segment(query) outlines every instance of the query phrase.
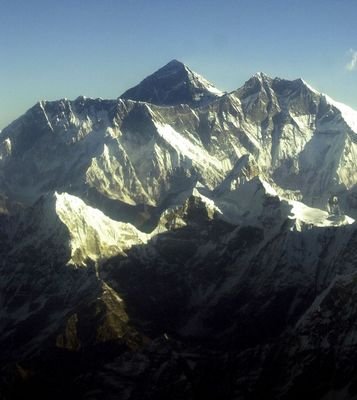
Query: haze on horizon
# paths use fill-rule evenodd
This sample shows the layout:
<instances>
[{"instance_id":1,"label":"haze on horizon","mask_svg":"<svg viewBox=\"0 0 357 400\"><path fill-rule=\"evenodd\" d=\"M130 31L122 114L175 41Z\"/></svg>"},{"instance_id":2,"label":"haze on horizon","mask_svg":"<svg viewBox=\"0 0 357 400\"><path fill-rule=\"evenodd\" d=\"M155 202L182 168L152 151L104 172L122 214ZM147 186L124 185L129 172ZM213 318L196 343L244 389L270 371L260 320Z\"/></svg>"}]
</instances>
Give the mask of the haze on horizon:
<instances>
[{"instance_id":1,"label":"haze on horizon","mask_svg":"<svg viewBox=\"0 0 357 400\"><path fill-rule=\"evenodd\" d=\"M66 97L71 99L83 95L92 97L115 98L172 59L180 60L205 77L222 90L231 91L239 87L255 72L262 71L269 75L290 79L301 77L318 90L357 109L357 27L356 23L357 5L356 1L318 0L311 2L304 0L272 0L268 2L260 0L229 0L219 3L213 0L181 0L163 1L131 0L123 1L65 0L58 2L51 0L33 0L29 2L14 0L10 2L0 2L0 52L2 61L0 65L0 130L41 99L52 100Z\"/></svg>"}]
</instances>

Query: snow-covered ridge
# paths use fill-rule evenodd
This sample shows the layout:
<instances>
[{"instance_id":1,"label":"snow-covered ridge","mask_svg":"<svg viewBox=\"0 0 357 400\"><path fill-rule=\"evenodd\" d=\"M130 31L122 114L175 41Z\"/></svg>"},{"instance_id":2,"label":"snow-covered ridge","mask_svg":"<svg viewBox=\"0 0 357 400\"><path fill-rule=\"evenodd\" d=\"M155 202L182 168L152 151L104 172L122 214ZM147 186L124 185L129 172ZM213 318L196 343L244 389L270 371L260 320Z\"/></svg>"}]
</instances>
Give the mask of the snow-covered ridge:
<instances>
[{"instance_id":1,"label":"snow-covered ridge","mask_svg":"<svg viewBox=\"0 0 357 400\"><path fill-rule=\"evenodd\" d=\"M214 95L215 96L220 97L224 95L225 93L216 88L214 85L203 77L186 66L185 67L185 68L188 74L190 80L193 84L203 88Z\"/></svg>"},{"instance_id":2,"label":"snow-covered ridge","mask_svg":"<svg viewBox=\"0 0 357 400\"><path fill-rule=\"evenodd\" d=\"M327 95L324 94L324 98L325 97L327 102L337 108L341 113L341 114L345 121L353 131L357 134L357 111L346 105L342 103L336 101Z\"/></svg>"},{"instance_id":3,"label":"snow-covered ridge","mask_svg":"<svg viewBox=\"0 0 357 400\"><path fill-rule=\"evenodd\" d=\"M56 192L54 195L56 208L56 212L60 219L67 227L70 233L71 261L77 264L83 263L88 259L95 261L115 255L123 253L134 245L143 244L149 240L150 236L141 232L129 223L125 223L114 221L105 215L99 210L87 205L78 197L65 193L60 194Z\"/></svg>"},{"instance_id":4,"label":"snow-covered ridge","mask_svg":"<svg viewBox=\"0 0 357 400\"><path fill-rule=\"evenodd\" d=\"M309 90L318 95L320 95L320 92L319 92L308 83L304 80L305 79L300 78L303 83Z\"/></svg>"},{"instance_id":5,"label":"snow-covered ridge","mask_svg":"<svg viewBox=\"0 0 357 400\"><path fill-rule=\"evenodd\" d=\"M256 177L251 180L243 183L236 188L218 194L214 199L217 206L222 211L220 217L228 222L241 223L248 223L259 224L269 220L270 226L272 219L277 227L285 219L294 220L291 230L301 231L315 227L327 227L349 225L355 223L354 219L346 215L330 215L328 212L315 207L309 207L300 201L292 200L278 194L276 190L267 182L260 177Z\"/></svg>"}]
</instances>

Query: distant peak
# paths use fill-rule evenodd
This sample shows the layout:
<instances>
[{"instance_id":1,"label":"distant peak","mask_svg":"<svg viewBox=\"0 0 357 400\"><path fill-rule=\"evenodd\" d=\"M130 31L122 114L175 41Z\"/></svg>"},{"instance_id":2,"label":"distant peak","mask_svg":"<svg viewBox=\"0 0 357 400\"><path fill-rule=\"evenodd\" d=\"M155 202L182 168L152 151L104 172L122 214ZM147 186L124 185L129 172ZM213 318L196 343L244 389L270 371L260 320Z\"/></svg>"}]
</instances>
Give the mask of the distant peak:
<instances>
[{"instance_id":1,"label":"distant peak","mask_svg":"<svg viewBox=\"0 0 357 400\"><path fill-rule=\"evenodd\" d=\"M274 80L269 76L263 72L256 72L255 74L248 79L245 83L243 87L249 87L262 88L266 86L267 84L269 87Z\"/></svg>"},{"instance_id":2,"label":"distant peak","mask_svg":"<svg viewBox=\"0 0 357 400\"><path fill-rule=\"evenodd\" d=\"M177 74L181 74L186 73L188 69L185 64L175 59L173 59L162 67L157 70L152 74L145 78L143 82L154 77L157 79L160 79L165 78L170 75Z\"/></svg>"},{"instance_id":3,"label":"distant peak","mask_svg":"<svg viewBox=\"0 0 357 400\"><path fill-rule=\"evenodd\" d=\"M185 64L182 62L176 59L174 59L172 60L165 65L164 67L172 66L185 67Z\"/></svg>"},{"instance_id":4,"label":"distant peak","mask_svg":"<svg viewBox=\"0 0 357 400\"><path fill-rule=\"evenodd\" d=\"M237 89L236 93L238 93L240 98L240 96L245 97L250 95L254 93L257 93L263 90L264 91L268 88L266 87L271 87L271 85L274 80L264 73L262 72L257 72L247 80L241 88Z\"/></svg>"},{"instance_id":5,"label":"distant peak","mask_svg":"<svg viewBox=\"0 0 357 400\"><path fill-rule=\"evenodd\" d=\"M268 76L268 75L263 72L257 72L253 75L253 79L254 77L260 79L265 80L269 79L270 81L272 78Z\"/></svg>"},{"instance_id":6,"label":"distant peak","mask_svg":"<svg viewBox=\"0 0 357 400\"><path fill-rule=\"evenodd\" d=\"M74 100L77 101L84 101L88 99L89 98L83 95L81 95L79 96Z\"/></svg>"},{"instance_id":7,"label":"distant peak","mask_svg":"<svg viewBox=\"0 0 357 400\"><path fill-rule=\"evenodd\" d=\"M216 99L224 94L224 93L215 88L212 84L200 75L193 71L180 61L174 59L143 80L136 86L126 91L121 98L168 106L183 104L195 105L205 103Z\"/></svg>"}]
</instances>

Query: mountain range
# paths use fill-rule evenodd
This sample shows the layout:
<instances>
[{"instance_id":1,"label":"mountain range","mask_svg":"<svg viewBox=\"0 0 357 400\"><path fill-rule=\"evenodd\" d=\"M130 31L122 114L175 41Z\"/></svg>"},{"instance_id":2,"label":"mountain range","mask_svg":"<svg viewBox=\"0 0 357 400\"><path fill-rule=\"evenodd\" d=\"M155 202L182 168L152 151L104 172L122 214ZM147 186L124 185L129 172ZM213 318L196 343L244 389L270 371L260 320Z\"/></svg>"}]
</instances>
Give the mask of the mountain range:
<instances>
[{"instance_id":1,"label":"mountain range","mask_svg":"<svg viewBox=\"0 0 357 400\"><path fill-rule=\"evenodd\" d=\"M240 88L226 94L179 61L173 60L113 101L80 97L74 100L41 101L0 132L0 350L0 399L21 399L30 394L39 399L214 399L299 399L303 396L316 399L357 399L355 361L357 357L356 296L357 226L357 112L310 87L303 79L287 80L256 73Z\"/></svg>"}]
</instances>

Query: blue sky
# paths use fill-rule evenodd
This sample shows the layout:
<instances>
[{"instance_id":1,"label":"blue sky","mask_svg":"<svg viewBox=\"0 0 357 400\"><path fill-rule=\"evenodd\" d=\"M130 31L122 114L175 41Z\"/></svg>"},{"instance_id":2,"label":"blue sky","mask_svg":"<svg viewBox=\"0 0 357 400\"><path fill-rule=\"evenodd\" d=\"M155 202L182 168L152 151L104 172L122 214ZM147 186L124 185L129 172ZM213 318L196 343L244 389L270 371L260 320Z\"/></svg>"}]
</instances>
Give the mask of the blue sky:
<instances>
[{"instance_id":1,"label":"blue sky","mask_svg":"<svg viewBox=\"0 0 357 400\"><path fill-rule=\"evenodd\" d=\"M52 100L66 97L71 99L81 95L93 97L114 98L172 59L179 59L214 83L220 89L229 91L238 88L255 72L262 71L273 77L293 78L302 77L317 89L357 109L357 1L353 0L167 0L30 0L0 0L0 129L19 116L40 99Z\"/></svg>"}]
</instances>

